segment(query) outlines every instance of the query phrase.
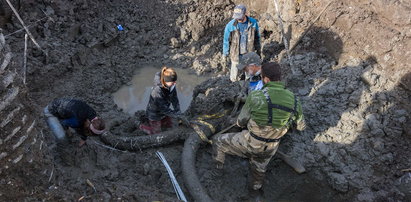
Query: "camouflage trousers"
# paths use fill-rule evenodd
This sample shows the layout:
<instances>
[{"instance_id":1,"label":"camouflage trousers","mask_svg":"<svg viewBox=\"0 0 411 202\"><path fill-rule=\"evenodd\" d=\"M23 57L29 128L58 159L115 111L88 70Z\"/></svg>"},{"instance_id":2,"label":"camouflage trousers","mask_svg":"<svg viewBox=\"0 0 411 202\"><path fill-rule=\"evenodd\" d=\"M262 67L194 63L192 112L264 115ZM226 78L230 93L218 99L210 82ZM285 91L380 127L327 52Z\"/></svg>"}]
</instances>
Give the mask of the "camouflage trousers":
<instances>
[{"instance_id":1,"label":"camouflage trousers","mask_svg":"<svg viewBox=\"0 0 411 202\"><path fill-rule=\"evenodd\" d=\"M259 172L265 173L267 165L271 159L275 154L279 146L279 142L274 142L268 143L257 140L255 138L251 137L248 130L243 130L242 132L236 133L228 133L217 135L213 137L213 145L214 159L219 162L223 164L225 160L225 154L235 155L241 157L249 159L251 166L255 168Z\"/></svg>"}]
</instances>

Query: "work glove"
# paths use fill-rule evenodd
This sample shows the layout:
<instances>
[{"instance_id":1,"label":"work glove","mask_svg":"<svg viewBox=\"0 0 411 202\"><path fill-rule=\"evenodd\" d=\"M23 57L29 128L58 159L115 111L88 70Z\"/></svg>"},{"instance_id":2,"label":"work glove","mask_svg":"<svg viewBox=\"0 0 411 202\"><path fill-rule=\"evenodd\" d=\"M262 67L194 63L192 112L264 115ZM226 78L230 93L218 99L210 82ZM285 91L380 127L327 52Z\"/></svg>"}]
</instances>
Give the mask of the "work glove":
<instances>
[{"instance_id":1,"label":"work glove","mask_svg":"<svg viewBox=\"0 0 411 202\"><path fill-rule=\"evenodd\" d=\"M82 138L79 142L78 147L82 147L82 146L86 145L86 140L82 140Z\"/></svg>"},{"instance_id":2,"label":"work glove","mask_svg":"<svg viewBox=\"0 0 411 202\"><path fill-rule=\"evenodd\" d=\"M305 120L300 120L302 121L298 121L296 125L296 129L299 131L301 131L305 130L306 126Z\"/></svg>"},{"instance_id":3,"label":"work glove","mask_svg":"<svg viewBox=\"0 0 411 202\"><path fill-rule=\"evenodd\" d=\"M240 122L238 118L237 117L236 124L238 127L243 129L247 127L247 124L246 123L242 123L245 125L240 124Z\"/></svg>"},{"instance_id":4,"label":"work glove","mask_svg":"<svg viewBox=\"0 0 411 202\"><path fill-rule=\"evenodd\" d=\"M237 117L235 116L236 117L229 116L227 120L227 124L230 125L238 123L237 122Z\"/></svg>"},{"instance_id":5,"label":"work glove","mask_svg":"<svg viewBox=\"0 0 411 202\"><path fill-rule=\"evenodd\" d=\"M191 127L191 126L190 122L186 116L182 115L178 115L177 118L180 122L182 124L187 127Z\"/></svg>"},{"instance_id":6,"label":"work glove","mask_svg":"<svg viewBox=\"0 0 411 202\"><path fill-rule=\"evenodd\" d=\"M240 102L245 103L245 102L247 98L247 87L246 89L242 89L237 98L238 100L239 98Z\"/></svg>"}]
</instances>

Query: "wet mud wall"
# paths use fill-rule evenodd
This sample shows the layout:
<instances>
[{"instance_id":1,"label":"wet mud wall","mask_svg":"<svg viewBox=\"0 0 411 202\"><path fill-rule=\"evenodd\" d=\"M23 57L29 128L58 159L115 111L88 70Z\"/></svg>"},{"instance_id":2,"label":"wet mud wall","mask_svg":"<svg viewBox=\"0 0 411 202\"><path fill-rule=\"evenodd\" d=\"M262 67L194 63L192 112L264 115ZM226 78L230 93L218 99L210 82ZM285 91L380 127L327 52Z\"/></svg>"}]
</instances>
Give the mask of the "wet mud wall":
<instances>
[{"instance_id":1,"label":"wet mud wall","mask_svg":"<svg viewBox=\"0 0 411 202\"><path fill-rule=\"evenodd\" d=\"M47 149L45 145L44 136L37 128L38 122L43 121L38 115L34 113L30 103L31 101L27 95L27 87L23 84L24 72L21 67L16 66L14 62L17 59L11 51L3 34L0 34L0 58L1 62L0 73L0 166L0 198L6 201L29 199L39 199L36 197L32 198L32 195L44 194L41 187L35 188L48 180L46 179L50 176L51 168L47 168L47 164L48 160L45 156Z\"/></svg>"},{"instance_id":2,"label":"wet mud wall","mask_svg":"<svg viewBox=\"0 0 411 202\"><path fill-rule=\"evenodd\" d=\"M410 31L411 23L410 5L404 1L395 3L384 1L351 1L346 3L335 1L301 40L289 60L279 58L288 72L287 83L300 97L304 104L304 111L309 127L304 133L292 135L290 143L293 156L298 156L318 178L325 178L333 188L343 193L356 193L354 199L361 201L370 201L396 198L409 197L410 190L408 173L402 171L411 166L411 162L405 153L409 153L410 134L409 127L411 121L410 112L410 83L406 83L409 79L411 70L410 61L411 35ZM294 6L284 2L283 13L288 34L292 46L328 1L294 1ZM386 6L396 11L391 13L386 13Z\"/></svg>"}]
</instances>

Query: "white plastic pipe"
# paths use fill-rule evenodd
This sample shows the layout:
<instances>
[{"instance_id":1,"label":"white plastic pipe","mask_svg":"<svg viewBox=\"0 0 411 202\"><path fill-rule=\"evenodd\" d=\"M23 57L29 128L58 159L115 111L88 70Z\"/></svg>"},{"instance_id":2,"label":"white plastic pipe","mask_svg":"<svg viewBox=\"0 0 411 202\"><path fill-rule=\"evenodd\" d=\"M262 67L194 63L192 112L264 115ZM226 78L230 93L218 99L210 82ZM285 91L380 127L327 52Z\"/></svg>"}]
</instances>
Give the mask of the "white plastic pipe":
<instances>
[{"instance_id":1,"label":"white plastic pipe","mask_svg":"<svg viewBox=\"0 0 411 202\"><path fill-rule=\"evenodd\" d=\"M172 183L177 196L179 200L181 200L185 202L187 202L187 200L173 173L173 172L164 156L161 152L157 151L156 154L162 162L166 168L166 169L168 173Z\"/></svg>"}]
</instances>

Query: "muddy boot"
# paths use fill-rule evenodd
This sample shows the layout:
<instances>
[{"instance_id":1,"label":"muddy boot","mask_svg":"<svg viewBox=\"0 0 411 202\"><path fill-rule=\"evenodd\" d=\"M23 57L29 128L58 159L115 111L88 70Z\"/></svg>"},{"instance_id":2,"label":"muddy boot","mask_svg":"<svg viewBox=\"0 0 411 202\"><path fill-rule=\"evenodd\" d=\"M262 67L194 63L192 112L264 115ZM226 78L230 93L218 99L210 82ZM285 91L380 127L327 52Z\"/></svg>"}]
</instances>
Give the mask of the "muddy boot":
<instances>
[{"instance_id":1,"label":"muddy boot","mask_svg":"<svg viewBox=\"0 0 411 202\"><path fill-rule=\"evenodd\" d=\"M218 170L222 170L224 167L224 163L222 163L218 161L216 163L216 167Z\"/></svg>"},{"instance_id":2,"label":"muddy boot","mask_svg":"<svg viewBox=\"0 0 411 202\"><path fill-rule=\"evenodd\" d=\"M214 182L214 183L219 181L221 180L224 173L223 169L212 168L207 172L205 172L203 176L202 176L205 181Z\"/></svg>"},{"instance_id":3,"label":"muddy boot","mask_svg":"<svg viewBox=\"0 0 411 202\"><path fill-rule=\"evenodd\" d=\"M221 170L222 168L223 170L225 158L225 153L219 150L217 145L214 142L212 146L212 151L213 161L215 162L216 168Z\"/></svg>"},{"instance_id":4,"label":"muddy boot","mask_svg":"<svg viewBox=\"0 0 411 202\"><path fill-rule=\"evenodd\" d=\"M265 174L266 173L257 171L256 167L255 166L251 166L251 178L249 182L249 186L250 190L260 190L262 186L264 181Z\"/></svg>"},{"instance_id":5,"label":"muddy boot","mask_svg":"<svg viewBox=\"0 0 411 202\"><path fill-rule=\"evenodd\" d=\"M216 168L212 169L210 172L210 178L214 180L216 180L220 179L223 175L223 173L224 163L222 163L218 161L214 160L214 162L216 166Z\"/></svg>"},{"instance_id":6,"label":"muddy boot","mask_svg":"<svg viewBox=\"0 0 411 202\"><path fill-rule=\"evenodd\" d=\"M237 198L237 201L252 202L262 202L266 201L263 197L263 193L262 189L256 190L249 189L248 192L248 194Z\"/></svg>"},{"instance_id":7,"label":"muddy boot","mask_svg":"<svg viewBox=\"0 0 411 202\"><path fill-rule=\"evenodd\" d=\"M223 172L225 172L221 169L213 169L211 172L211 177L215 179L216 180L220 179L223 175Z\"/></svg>"},{"instance_id":8,"label":"muddy boot","mask_svg":"<svg viewBox=\"0 0 411 202\"><path fill-rule=\"evenodd\" d=\"M258 189L260 190L250 190L249 193L249 200L247 201L254 202L262 202L266 201L263 197L263 193L262 189Z\"/></svg>"},{"instance_id":9,"label":"muddy boot","mask_svg":"<svg viewBox=\"0 0 411 202\"><path fill-rule=\"evenodd\" d=\"M304 167L301 163L296 160L293 159L289 156L279 151L277 151L277 156L280 158L291 167L298 173L301 174L307 171L305 169Z\"/></svg>"}]
</instances>

